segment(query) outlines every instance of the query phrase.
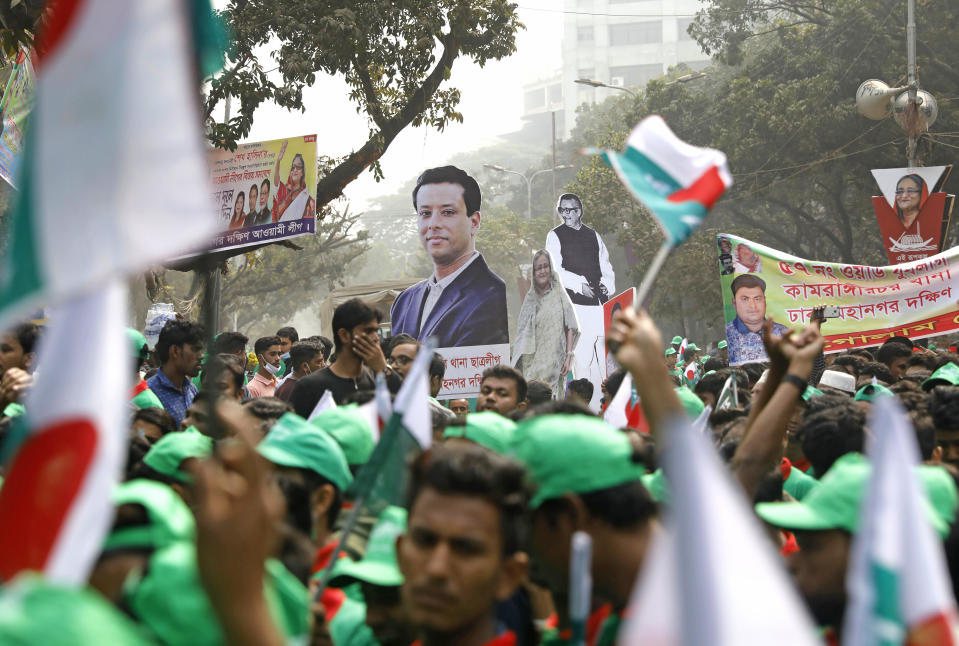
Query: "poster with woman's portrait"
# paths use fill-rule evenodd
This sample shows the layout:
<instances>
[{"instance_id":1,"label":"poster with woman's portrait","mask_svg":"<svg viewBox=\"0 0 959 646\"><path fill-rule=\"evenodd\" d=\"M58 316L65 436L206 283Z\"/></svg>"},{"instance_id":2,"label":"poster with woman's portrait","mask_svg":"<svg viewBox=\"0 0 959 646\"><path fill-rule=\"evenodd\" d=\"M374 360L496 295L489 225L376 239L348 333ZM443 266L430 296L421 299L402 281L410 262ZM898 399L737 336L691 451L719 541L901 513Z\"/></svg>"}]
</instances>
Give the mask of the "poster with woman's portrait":
<instances>
[{"instance_id":1,"label":"poster with woman's portrait","mask_svg":"<svg viewBox=\"0 0 959 646\"><path fill-rule=\"evenodd\" d=\"M209 153L210 180L215 189L214 198L218 208L221 230L214 238L211 249L218 250L256 245L275 240L315 233L315 205L317 144L315 134L299 137L241 144L233 151L217 149Z\"/></svg>"},{"instance_id":2,"label":"poster with woman's portrait","mask_svg":"<svg viewBox=\"0 0 959 646\"><path fill-rule=\"evenodd\" d=\"M879 169L871 171L883 194L872 198L882 240L891 264L899 264L923 259L941 252L951 214L954 196L940 191L948 176L952 166Z\"/></svg>"},{"instance_id":3,"label":"poster with woman's portrait","mask_svg":"<svg viewBox=\"0 0 959 646\"><path fill-rule=\"evenodd\" d=\"M561 399L565 391L565 377L572 367L574 352L580 333L580 326L575 308L565 288L551 254L546 249L534 252L531 273L531 284L522 304L517 322L517 331L512 352L514 367L522 373L527 380L542 380L551 386L554 398Z\"/></svg>"}]
</instances>

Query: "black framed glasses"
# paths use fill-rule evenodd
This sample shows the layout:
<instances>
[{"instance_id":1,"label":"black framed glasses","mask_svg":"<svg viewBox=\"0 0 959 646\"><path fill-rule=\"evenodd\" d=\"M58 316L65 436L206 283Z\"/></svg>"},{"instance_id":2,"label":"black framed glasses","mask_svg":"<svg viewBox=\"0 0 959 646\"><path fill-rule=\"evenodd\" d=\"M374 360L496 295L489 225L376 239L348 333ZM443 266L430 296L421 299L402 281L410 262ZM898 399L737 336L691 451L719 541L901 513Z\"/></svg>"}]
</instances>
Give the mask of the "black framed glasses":
<instances>
[{"instance_id":1,"label":"black framed glasses","mask_svg":"<svg viewBox=\"0 0 959 646\"><path fill-rule=\"evenodd\" d=\"M558 207L558 212L561 214L567 215L575 213L581 210L579 207L571 207L567 208L563 207Z\"/></svg>"}]
</instances>

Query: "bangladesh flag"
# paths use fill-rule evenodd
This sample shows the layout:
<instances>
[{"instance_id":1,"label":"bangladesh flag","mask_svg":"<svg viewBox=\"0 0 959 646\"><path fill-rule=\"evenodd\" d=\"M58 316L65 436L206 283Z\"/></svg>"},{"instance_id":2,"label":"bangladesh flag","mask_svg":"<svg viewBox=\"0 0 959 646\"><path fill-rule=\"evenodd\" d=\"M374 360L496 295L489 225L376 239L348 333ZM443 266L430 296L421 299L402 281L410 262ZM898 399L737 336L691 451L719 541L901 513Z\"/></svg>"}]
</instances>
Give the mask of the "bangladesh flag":
<instances>
[{"instance_id":1,"label":"bangladesh flag","mask_svg":"<svg viewBox=\"0 0 959 646\"><path fill-rule=\"evenodd\" d=\"M203 246L217 228L209 184L200 101L201 78L216 60L215 23L207 0L60 0L51 4L47 28L38 37L36 104L28 122L23 156L19 168L19 196L12 219L10 245L0 268L0 329L37 307L71 297L111 278L138 272L151 265Z\"/></svg>"}]
</instances>

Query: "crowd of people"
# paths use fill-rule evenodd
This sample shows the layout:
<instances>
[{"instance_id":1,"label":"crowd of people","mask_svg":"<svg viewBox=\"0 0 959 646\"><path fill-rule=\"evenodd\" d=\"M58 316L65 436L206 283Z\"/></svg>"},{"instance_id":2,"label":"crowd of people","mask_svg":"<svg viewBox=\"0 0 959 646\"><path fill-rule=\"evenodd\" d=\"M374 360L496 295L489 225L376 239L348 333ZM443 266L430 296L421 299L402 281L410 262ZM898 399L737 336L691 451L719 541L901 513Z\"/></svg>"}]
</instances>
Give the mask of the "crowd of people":
<instances>
[{"instance_id":1,"label":"crowd of people","mask_svg":"<svg viewBox=\"0 0 959 646\"><path fill-rule=\"evenodd\" d=\"M583 644L614 645L669 500L669 479L658 466L658 456L676 419L700 423L760 520L827 644L839 644L847 601L846 574L869 469L863 456L869 411L878 397L895 397L909 414L921 452L921 474L954 585L959 584L959 547L955 521L959 472L959 354L897 336L878 347L824 355L820 320L778 336L767 320L763 342L769 361L730 367L721 342L710 355L677 335L668 345L646 312L618 311L608 335L620 368L598 385L586 379L570 381L559 394L557 384L530 379L506 364L485 369L477 399L438 402L446 363L434 352L428 370L432 446L409 460L404 504L357 510L355 526L344 526L382 432L361 409L382 381L393 396L400 392L424 344L405 334L380 338L381 313L356 298L335 308L332 335L303 338L290 326L252 342L237 332L221 332L207 348L203 326L187 320L169 320L151 351L141 333L129 329L133 387L126 469L114 496L115 518L89 579L89 588L73 596L37 580L21 582L18 599L38 604L30 614L2 612L10 597L0 592L0 643L221 644L520 645L576 643L569 616L571 547L576 531L592 538L592 596ZM0 433L10 437L27 404L42 328L27 322L0 337ZM628 385L642 405L644 428L616 428L588 406L595 387L602 389L604 408ZM58 617L82 617L69 641L47 640L54 612L44 603L56 603Z\"/></svg>"}]
</instances>

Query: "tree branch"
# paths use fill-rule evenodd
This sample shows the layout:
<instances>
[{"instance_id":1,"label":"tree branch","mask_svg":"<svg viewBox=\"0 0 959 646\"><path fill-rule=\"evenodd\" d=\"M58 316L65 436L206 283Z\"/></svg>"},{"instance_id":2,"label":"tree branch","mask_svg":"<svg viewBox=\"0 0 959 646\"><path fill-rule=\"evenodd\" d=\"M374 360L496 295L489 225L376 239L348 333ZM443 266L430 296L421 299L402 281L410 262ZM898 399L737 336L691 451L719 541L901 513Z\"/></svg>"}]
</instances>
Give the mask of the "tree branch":
<instances>
[{"instance_id":1,"label":"tree branch","mask_svg":"<svg viewBox=\"0 0 959 646\"><path fill-rule=\"evenodd\" d=\"M395 138L424 108L446 77L447 69L451 67L460 49L451 33L443 40L444 48L434 68L421 85L412 95L404 107L385 122L378 132L374 133L360 149L352 153L318 182L316 193L316 205L322 206L339 197L345 187L380 158Z\"/></svg>"}]
</instances>

